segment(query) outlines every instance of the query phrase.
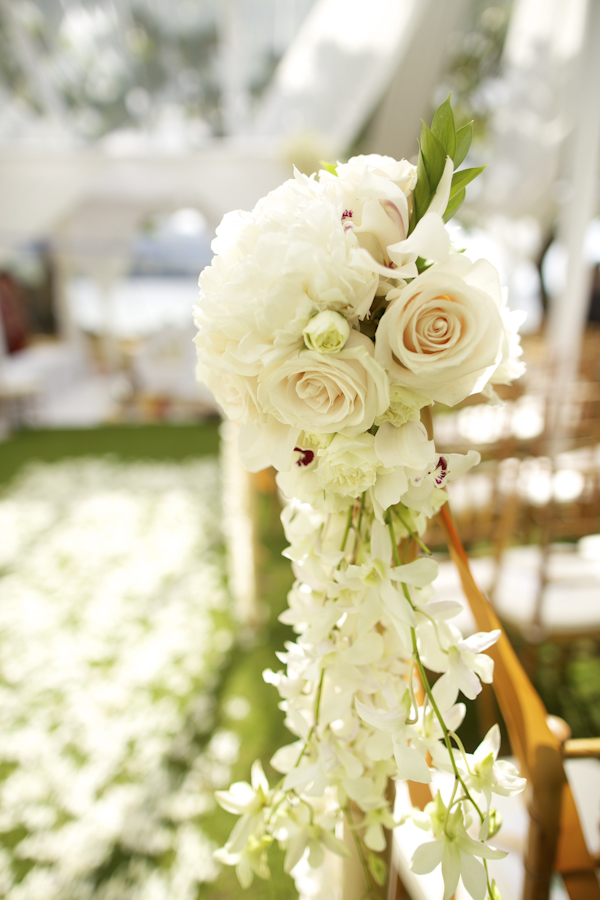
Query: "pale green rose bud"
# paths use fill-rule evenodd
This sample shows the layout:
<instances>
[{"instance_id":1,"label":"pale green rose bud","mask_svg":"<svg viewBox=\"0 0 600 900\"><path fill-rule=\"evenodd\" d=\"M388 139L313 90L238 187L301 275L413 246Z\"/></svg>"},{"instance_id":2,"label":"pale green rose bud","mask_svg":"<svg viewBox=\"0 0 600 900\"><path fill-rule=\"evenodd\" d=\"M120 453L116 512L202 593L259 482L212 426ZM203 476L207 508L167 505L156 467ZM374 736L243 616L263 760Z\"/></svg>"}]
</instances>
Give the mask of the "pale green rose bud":
<instances>
[{"instance_id":1,"label":"pale green rose bud","mask_svg":"<svg viewBox=\"0 0 600 900\"><path fill-rule=\"evenodd\" d=\"M324 353L336 353L344 348L350 333L350 326L343 315L333 310L324 310L311 318L303 331L305 343L308 349Z\"/></svg>"}]
</instances>

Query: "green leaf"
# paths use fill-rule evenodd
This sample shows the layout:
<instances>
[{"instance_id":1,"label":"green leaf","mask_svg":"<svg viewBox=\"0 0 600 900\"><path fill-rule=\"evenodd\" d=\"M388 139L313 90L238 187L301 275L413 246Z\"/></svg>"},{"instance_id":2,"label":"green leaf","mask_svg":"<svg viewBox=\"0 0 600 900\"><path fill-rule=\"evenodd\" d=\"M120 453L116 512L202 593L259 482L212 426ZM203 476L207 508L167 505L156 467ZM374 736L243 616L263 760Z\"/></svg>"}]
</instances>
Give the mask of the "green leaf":
<instances>
[{"instance_id":1,"label":"green leaf","mask_svg":"<svg viewBox=\"0 0 600 900\"><path fill-rule=\"evenodd\" d=\"M431 195L428 176L421 151L419 154L417 168L417 182L414 192L414 214L410 230L412 231L419 220L427 210L431 199Z\"/></svg>"},{"instance_id":2,"label":"green leaf","mask_svg":"<svg viewBox=\"0 0 600 900\"><path fill-rule=\"evenodd\" d=\"M388 868L386 863L382 858L371 852L368 856L368 868L376 884L380 886L386 885L387 875Z\"/></svg>"},{"instance_id":3,"label":"green leaf","mask_svg":"<svg viewBox=\"0 0 600 900\"><path fill-rule=\"evenodd\" d=\"M473 123L472 121L456 131L456 147L455 152L452 156L454 164L454 168L456 169L461 165L465 158L471 145L473 128Z\"/></svg>"},{"instance_id":4,"label":"green leaf","mask_svg":"<svg viewBox=\"0 0 600 900\"><path fill-rule=\"evenodd\" d=\"M466 193L464 188L450 197L446 210L443 217L444 222L448 222L456 212L465 199Z\"/></svg>"},{"instance_id":5,"label":"green leaf","mask_svg":"<svg viewBox=\"0 0 600 900\"><path fill-rule=\"evenodd\" d=\"M423 123L421 134L421 150L428 177L430 193L433 195L438 185L443 173L446 159L446 154L443 146L427 125Z\"/></svg>"},{"instance_id":6,"label":"green leaf","mask_svg":"<svg viewBox=\"0 0 600 900\"><path fill-rule=\"evenodd\" d=\"M453 174L450 193L450 199L455 194L459 192L463 189L487 167L484 166L465 169Z\"/></svg>"},{"instance_id":7,"label":"green leaf","mask_svg":"<svg viewBox=\"0 0 600 900\"><path fill-rule=\"evenodd\" d=\"M431 127L432 131L443 147L445 154L454 159L456 148L456 137L455 124L449 96L440 106L434 114Z\"/></svg>"},{"instance_id":8,"label":"green leaf","mask_svg":"<svg viewBox=\"0 0 600 900\"><path fill-rule=\"evenodd\" d=\"M320 160L320 166L331 174L337 176L337 164L331 163L325 162L327 161Z\"/></svg>"}]
</instances>

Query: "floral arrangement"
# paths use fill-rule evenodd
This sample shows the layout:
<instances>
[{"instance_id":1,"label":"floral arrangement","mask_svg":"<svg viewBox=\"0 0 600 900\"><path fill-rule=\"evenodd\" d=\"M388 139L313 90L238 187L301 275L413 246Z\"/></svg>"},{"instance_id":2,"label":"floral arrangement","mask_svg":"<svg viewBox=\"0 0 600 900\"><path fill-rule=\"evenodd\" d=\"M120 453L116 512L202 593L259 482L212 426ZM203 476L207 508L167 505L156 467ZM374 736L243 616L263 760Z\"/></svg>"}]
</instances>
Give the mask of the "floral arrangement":
<instances>
[{"instance_id":1,"label":"floral arrangement","mask_svg":"<svg viewBox=\"0 0 600 900\"><path fill-rule=\"evenodd\" d=\"M497 760L499 734L496 726L474 755L466 753L456 731L466 711L458 692L472 700L493 676L493 661L484 653L499 638L499 631L464 636L452 622L461 606L435 597L436 564L421 539L428 521L448 499L444 486L478 462L479 454L440 454L422 419L436 400L451 407L477 391L496 403L493 385L509 383L522 372L516 318L508 311L495 268L486 260L473 261L452 246L445 224L465 198L465 187L482 168L459 169L471 144L472 124L456 130L449 98L422 131L417 166L380 155L358 156L308 177L298 173L248 211L227 214L216 233L213 263L200 274L201 297L196 308L198 372L230 419L240 422L239 453L250 471L274 465L280 490L289 499L282 516L296 580L283 618L299 636L280 656L286 670L264 674L278 690L294 742L278 750L271 762L282 778L270 787L258 762L253 768L251 784L239 783L216 796L224 808L241 816L218 859L236 866L241 885L268 874L267 850L275 840L284 848L287 872L307 855L310 866L320 866L325 849L346 856L339 825L346 819L363 865L366 896L374 896L388 876L383 858L387 830L396 824L388 785L391 778L430 783L434 768L454 774L454 788L447 805L440 795L415 820L431 837L413 854L413 871L425 874L441 864L447 900L461 879L474 900L500 896L487 871L487 861L506 855L489 844L499 827L491 795L517 793L525 784L511 764ZM427 673L440 673L432 687Z\"/></svg>"},{"instance_id":2,"label":"floral arrangement","mask_svg":"<svg viewBox=\"0 0 600 900\"><path fill-rule=\"evenodd\" d=\"M222 668L233 640L220 537L219 467L214 459L179 462L133 462L88 458L29 467L0 497L0 660L2 741L0 745L0 895L8 900L141 900L195 900L199 884L215 880L219 870L203 818L214 806L214 789L229 784L239 738L221 727L208 739L204 729L214 727L216 673Z\"/></svg>"}]
</instances>

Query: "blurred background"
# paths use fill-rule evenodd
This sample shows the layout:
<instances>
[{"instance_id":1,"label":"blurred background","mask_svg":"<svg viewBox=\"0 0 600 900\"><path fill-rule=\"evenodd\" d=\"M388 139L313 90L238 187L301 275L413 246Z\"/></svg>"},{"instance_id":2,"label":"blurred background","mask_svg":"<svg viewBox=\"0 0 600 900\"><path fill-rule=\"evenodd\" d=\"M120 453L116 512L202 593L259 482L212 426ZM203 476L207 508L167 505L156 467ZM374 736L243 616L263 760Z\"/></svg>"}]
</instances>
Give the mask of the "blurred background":
<instances>
[{"instance_id":1,"label":"blurred background","mask_svg":"<svg viewBox=\"0 0 600 900\"><path fill-rule=\"evenodd\" d=\"M467 165L489 164L451 226L454 243L496 264L513 310L520 310L527 374L492 408L472 398L460 407L436 412L436 440L446 451L479 448L485 462L451 487L453 512L476 569L549 710L564 717L577 737L600 733L600 192L600 4L595 0L216 0L0 0L0 766L0 893L12 900L190 900L238 896L236 877L212 861L212 849L226 839L234 819L214 808L213 793L287 740L273 691L260 678L289 634L277 621L291 580L271 478L244 479L210 394L195 384L192 317L199 271L211 261L211 241L221 217L232 208L248 209L293 172L316 172L320 162L373 152L414 159L421 123L450 92L458 125L475 119L475 136ZM296 897L292 879L277 874L247 892L254 897ZM469 715L464 740L472 744L497 715L489 700ZM433 529L427 538L439 553L444 590L458 595L456 578L444 561L442 536Z\"/></svg>"}]
</instances>

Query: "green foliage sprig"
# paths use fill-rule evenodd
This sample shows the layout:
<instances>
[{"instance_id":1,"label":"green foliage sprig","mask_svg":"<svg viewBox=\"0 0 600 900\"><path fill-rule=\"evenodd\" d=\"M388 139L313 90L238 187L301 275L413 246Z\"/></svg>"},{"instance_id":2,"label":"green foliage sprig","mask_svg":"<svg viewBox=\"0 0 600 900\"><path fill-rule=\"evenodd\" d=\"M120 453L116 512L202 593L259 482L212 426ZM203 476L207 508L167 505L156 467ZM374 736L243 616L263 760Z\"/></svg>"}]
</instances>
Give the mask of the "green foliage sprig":
<instances>
[{"instance_id":1,"label":"green foliage sprig","mask_svg":"<svg viewBox=\"0 0 600 900\"><path fill-rule=\"evenodd\" d=\"M455 213L465 199L467 185L482 172L485 166L464 169L460 172L456 171L465 159L471 144L473 125L472 121L457 130L455 124L449 96L435 112L430 128L424 121L421 132L417 170L417 182L414 194L414 202L410 223L409 234L413 231L418 221L427 211L442 177L447 157L452 158L454 169L449 199L443 218L446 223Z\"/></svg>"}]
</instances>

